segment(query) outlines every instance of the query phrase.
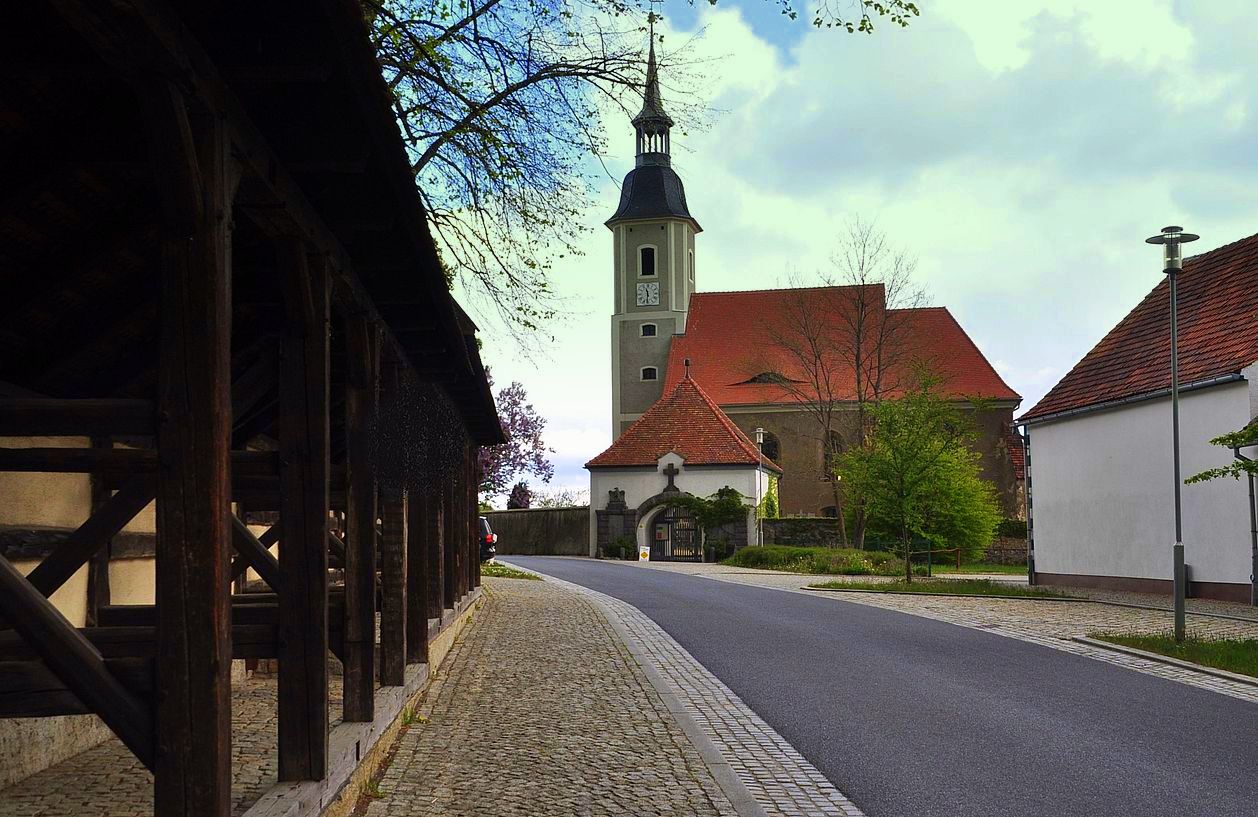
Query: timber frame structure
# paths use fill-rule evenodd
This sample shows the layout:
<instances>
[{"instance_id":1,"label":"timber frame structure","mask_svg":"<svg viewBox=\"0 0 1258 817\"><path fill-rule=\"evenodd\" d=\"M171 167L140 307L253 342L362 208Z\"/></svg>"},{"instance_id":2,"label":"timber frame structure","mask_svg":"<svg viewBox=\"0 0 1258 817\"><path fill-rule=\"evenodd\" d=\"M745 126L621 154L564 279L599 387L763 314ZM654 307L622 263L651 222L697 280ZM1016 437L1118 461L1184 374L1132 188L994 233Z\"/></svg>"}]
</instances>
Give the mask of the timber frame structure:
<instances>
[{"instance_id":1,"label":"timber frame structure","mask_svg":"<svg viewBox=\"0 0 1258 817\"><path fill-rule=\"evenodd\" d=\"M357 762L358 745L329 739L328 655L343 661L345 728L373 722L381 696L413 687L430 636L477 592L477 447L504 442L470 322L449 294L359 4L353 0L258 2L183 0L52 0L10 7L1 35L0 188L0 437L71 437L92 439L90 448L13 447L0 439L0 471L92 474L94 512L78 529L41 543L41 531L18 532L43 559L28 576L0 557L0 658L0 718L96 713L153 773L156 814L225 817L231 810L231 659L278 658L278 764L280 781L324 781ZM398 412L381 411L406 382L444 406L449 440L426 455L428 483L378 484L374 448ZM155 606L109 605L108 544L130 519L156 500ZM88 627L76 628L47 599L85 564L89 567ZM251 567L271 592L233 595L231 583ZM278 521L256 538L241 520L248 515Z\"/></svg>"}]
</instances>

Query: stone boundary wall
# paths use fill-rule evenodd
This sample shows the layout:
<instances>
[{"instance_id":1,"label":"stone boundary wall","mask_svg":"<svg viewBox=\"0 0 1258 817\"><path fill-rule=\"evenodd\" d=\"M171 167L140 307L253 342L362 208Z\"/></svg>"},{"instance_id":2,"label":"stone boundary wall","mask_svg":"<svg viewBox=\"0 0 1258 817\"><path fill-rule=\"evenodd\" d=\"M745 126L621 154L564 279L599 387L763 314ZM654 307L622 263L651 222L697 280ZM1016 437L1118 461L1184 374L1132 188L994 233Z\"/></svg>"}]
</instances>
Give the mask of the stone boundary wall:
<instances>
[{"instance_id":1,"label":"stone boundary wall","mask_svg":"<svg viewBox=\"0 0 1258 817\"><path fill-rule=\"evenodd\" d=\"M498 555L549 555L588 556L590 548L589 506L559 508L542 508L483 512L498 540L496 545Z\"/></svg>"},{"instance_id":2,"label":"stone boundary wall","mask_svg":"<svg viewBox=\"0 0 1258 817\"><path fill-rule=\"evenodd\" d=\"M1006 537L996 537L986 550L985 561L997 564L1008 565L1027 565L1027 543L1025 539Z\"/></svg>"},{"instance_id":3,"label":"stone boundary wall","mask_svg":"<svg viewBox=\"0 0 1258 817\"><path fill-rule=\"evenodd\" d=\"M762 519L764 544L769 545L780 545L810 547L817 546L839 546L838 522L837 518L815 517L784 518Z\"/></svg>"}]
</instances>

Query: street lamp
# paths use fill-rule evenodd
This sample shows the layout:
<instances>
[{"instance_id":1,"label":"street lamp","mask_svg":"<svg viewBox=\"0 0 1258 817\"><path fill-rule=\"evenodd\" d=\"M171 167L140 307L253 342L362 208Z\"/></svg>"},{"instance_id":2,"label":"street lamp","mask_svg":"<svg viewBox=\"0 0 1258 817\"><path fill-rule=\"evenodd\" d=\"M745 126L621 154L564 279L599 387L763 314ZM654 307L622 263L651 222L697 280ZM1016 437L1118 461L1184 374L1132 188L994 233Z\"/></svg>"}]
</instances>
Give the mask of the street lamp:
<instances>
[{"instance_id":1,"label":"street lamp","mask_svg":"<svg viewBox=\"0 0 1258 817\"><path fill-rule=\"evenodd\" d=\"M1173 547L1174 634L1176 642L1183 641L1185 635L1186 577L1182 528L1179 425L1178 331L1177 326L1177 278L1182 269L1182 244L1197 240L1200 236L1184 232L1180 226L1169 226L1162 229L1160 234L1146 239L1146 243L1162 245L1164 250L1164 273L1168 276L1170 309L1171 353L1172 442L1173 448L1175 539Z\"/></svg>"},{"instance_id":2,"label":"street lamp","mask_svg":"<svg viewBox=\"0 0 1258 817\"><path fill-rule=\"evenodd\" d=\"M756 490L756 505L755 509L757 528L757 545L763 545L762 520L762 516L760 506L761 502L760 491L760 483L763 473L763 447L765 432L761 426L755 429L755 440L758 452L758 470L755 478Z\"/></svg>"}]
</instances>

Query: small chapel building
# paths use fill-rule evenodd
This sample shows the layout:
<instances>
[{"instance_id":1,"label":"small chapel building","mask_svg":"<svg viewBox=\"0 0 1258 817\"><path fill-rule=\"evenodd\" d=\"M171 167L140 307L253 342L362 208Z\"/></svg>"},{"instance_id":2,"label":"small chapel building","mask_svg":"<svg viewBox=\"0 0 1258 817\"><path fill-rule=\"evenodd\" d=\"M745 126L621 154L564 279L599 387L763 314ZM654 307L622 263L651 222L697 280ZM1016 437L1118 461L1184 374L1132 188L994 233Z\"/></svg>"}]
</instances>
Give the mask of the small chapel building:
<instances>
[{"instance_id":1,"label":"small chapel building","mask_svg":"<svg viewBox=\"0 0 1258 817\"><path fill-rule=\"evenodd\" d=\"M644 437L643 423L660 404L697 391L719 414L721 426L736 429L742 442L763 428L763 456L781 475L777 488L781 515L835 516L842 505L841 488L832 481L830 461L860 436L855 372L839 373L828 399L842 408L824 431L808 408L810 397L799 385L809 380L795 356L766 342L801 300L814 304L822 331L832 338L853 330L841 318L842 304L859 300L882 327L895 326L899 381L907 383L923 369L939 382L939 389L964 409L974 409L983 476L994 485L1007 518L1023 516L1018 470L1019 438L1012 430L1013 413L1022 399L1000 376L946 307L896 309L888 306L883 285L697 293L696 236L703 230L689 209L682 181L671 165L671 118L663 107L653 42L649 52L643 109L631 120L636 132L636 166L625 176L617 209L606 224L613 236L614 295L611 322L612 448L591 461L591 516L607 509L620 513L622 499L632 511L636 495L599 470L617 460L625 436ZM653 446L650 461L635 449L633 467L655 466L654 480L661 480L668 448ZM669 444L685 451L687 429L669 429ZM895 397L903 389L889 388L876 397ZM647 428L656 431L658 416Z\"/></svg>"},{"instance_id":2,"label":"small chapel building","mask_svg":"<svg viewBox=\"0 0 1258 817\"><path fill-rule=\"evenodd\" d=\"M724 488L732 488L752 502L766 494L772 476L781 476L782 468L764 457L752 440L736 426L691 377L683 375L669 393L653 404L609 448L585 464L591 475L591 496L605 499L603 507L590 503L591 556L605 551L611 545L629 538L637 548L648 547L653 561L702 561L703 534L690 512L667 504L669 498L683 492L698 497L711 497ZM755 541L755 513L749 504L745 522L723 532L735 548Z\"/></svg>"}]
</instances>

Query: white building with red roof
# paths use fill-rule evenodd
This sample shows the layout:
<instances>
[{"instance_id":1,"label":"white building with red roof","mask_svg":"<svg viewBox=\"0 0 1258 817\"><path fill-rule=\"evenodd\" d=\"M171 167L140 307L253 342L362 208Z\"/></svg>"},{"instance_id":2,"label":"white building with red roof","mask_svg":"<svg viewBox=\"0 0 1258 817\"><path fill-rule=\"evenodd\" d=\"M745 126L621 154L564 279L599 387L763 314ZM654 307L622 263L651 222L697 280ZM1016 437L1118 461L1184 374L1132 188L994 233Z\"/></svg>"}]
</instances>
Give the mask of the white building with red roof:
<instances>
[{"instance_id":1,"label":"white building with red roof","mask_svg":"<svg viewBox=\"0 0 1258 817\"><path fill-rule=\"evenodd\" d=\"M1020 418L1027 431L1033 570L1041 583L1170 593L1174 534L1171 428L1169 285L1164 278L1040 401ZM1182 476L1229 464L1233 451L1209 444L1209 439L1245 428L1258 413L1258 320L1258 238L1258 234L1186 260L1178 282ZM1243 481L1223 479L1182 485L1182 524L1191 595L1250 601L1258 560L1251 529L1248 487Z\"/></svg>"},{"instance_id":2,"label":"white building with red roof","mask_svg":"<svg viewBox=\"0 0 1258 817\"><path fill-rule=\"evenodd\" d=\"M680 493L709 498L723 489L734 489L749 502L746 523L724 533L735 548L754 541L755 518L750 505L767 492L771 476L780 476L783 469L763 455L754 442L731 421L694 380L684 376L637 419L609 448L585 464L591 475L591 496L605 500L591 503L591 554L620 541L630 541L637 547L649 547L654 560L701 560L701 536L690 515L666 504L670 497Z\"/></svg>"}]
</instances>

